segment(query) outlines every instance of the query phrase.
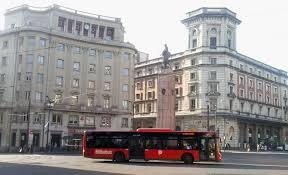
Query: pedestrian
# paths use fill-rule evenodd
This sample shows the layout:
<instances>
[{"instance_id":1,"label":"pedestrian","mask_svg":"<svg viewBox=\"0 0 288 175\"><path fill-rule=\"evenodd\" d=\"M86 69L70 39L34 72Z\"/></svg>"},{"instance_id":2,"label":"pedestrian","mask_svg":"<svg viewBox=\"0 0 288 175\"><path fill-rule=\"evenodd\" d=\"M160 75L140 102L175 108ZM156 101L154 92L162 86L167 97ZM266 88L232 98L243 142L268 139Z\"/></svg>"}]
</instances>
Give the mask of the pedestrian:
<instances>
[{"instance_id":1,"label":"pedestrian","mask_svg":"<svg viewBox=\"0 0 288 175\"><path fill-rule=\"evenodd\" d=\"M247 144L247 152L250 152L250 144Z\"/></svg>"}]
</instances>

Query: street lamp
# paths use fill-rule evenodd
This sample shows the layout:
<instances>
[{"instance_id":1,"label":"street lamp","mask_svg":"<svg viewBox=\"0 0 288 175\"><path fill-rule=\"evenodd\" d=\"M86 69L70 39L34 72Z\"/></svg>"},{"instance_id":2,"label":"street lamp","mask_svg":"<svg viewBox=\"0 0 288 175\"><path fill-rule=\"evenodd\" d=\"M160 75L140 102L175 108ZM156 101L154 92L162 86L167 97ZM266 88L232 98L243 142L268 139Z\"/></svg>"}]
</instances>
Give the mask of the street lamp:
<instances>
[{"instance_id":1,"label":"street lamp","mask_svg":"<svg viewBox=\"0 0 288 175\"><path fill-rule=\"evenodd\" d=\"M47 124L45 125L47 125L46 140L46 147L48 153L49 147L49 135L50 119L50 115L51 111L54 106L54 100L50 99L47 95L46 97L47 99L48 115Z\"/></svg>"}]
</instances>

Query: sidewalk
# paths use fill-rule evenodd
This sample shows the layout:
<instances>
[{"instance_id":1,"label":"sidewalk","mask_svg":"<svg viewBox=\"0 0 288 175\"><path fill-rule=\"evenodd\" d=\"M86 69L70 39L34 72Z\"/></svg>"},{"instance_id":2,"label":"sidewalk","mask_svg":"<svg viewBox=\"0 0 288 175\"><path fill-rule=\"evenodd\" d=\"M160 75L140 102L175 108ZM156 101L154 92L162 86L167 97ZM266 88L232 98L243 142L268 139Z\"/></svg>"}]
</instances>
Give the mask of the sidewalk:
<instances>
[{"instance_id":1,"label":"sidewalk","mask_svg":"<svg viewBox=\"0 0 288 175\"><path fill-rule=\"evenodd\" d=\"M248 151L250 152L244 151L228 150L221 150L221 153L230 153L245 154L273 154L284 155L288 155L288 151L262 151L256 152L258 151Z\"/></svg>"}]
</instances>

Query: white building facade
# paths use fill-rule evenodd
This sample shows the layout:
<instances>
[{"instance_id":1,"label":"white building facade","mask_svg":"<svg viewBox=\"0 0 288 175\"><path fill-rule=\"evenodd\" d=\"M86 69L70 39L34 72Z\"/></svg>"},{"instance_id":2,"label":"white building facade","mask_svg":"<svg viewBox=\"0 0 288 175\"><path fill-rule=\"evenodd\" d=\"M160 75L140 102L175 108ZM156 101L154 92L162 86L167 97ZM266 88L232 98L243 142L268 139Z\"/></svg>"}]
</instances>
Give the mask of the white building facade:
<instances>
[{"instance_id":1,"label":"white building facade","mask_svg":"<svg viewBox=\"0 0 288 175\"><path fill-rule=\"evenodd\" d=\"M174 54L170 59L170 64L175 73L176 81L175 87L176 99L176 130L207 131L208 123L209 118L209 130L218 132L221 142L236 148L244 148L248 143L255 148L257 143L261 142L275 146L287 142L288 137L287 94L287 72L273 67L241 54L236 51L236 36L237 26L241 21L237 19L235 13L225 8L201 8L187 13L187 17L182 22L187 28L189 37L188 48L186 51ZM134 127L155 127L155 121L157 114L157 77L162 65L162 58L156 58L151 60L135 63L135 84Z\"/></svg>"},{"instance_id":2,"label":"white building facade","mask_svg":"<svg viewBox=\"0 0 288 175\"><path fill-rule=\"evenodd\" d=\"M0 56L1 60L0 71L1 76L0 83L0 145L2 150L9 148L13 149L27 144L35 148L46 147L47 143L56 147L61 147L70 140L80 138L83 131L88 129L107 130L129 130L131 126L132 110L132 103L134 94L132 86L134 81L134 61L137 51L133 45L124 41L124 28L119 18L97 15L55 5L45 8L36 8L25 5L6 10L5 19L5 28L0 34L1 51ZM50 123L49 132L47 135L48 119ZM53 107L47 106L49 99Z\"/></svg>"}]
</instances>

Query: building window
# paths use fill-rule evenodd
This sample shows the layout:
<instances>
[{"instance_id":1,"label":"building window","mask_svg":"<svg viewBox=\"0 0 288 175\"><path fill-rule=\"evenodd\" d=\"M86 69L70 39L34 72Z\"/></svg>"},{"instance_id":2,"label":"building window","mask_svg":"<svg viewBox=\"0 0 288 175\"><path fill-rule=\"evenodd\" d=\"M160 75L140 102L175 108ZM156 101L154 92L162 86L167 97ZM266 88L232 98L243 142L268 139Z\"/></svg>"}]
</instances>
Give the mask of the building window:
<instances>
[{"instance_id":1,"label":"building window","mask_svg":"<svg viewBox=\"0 0 288 175\"><path fill-rule=\"evenodd\" d=\"M104 37L105 26L99 26L99 38L103 39Z\"/></svg>"},{"instance_id":2,"label":"building window","mask_svg":"<svg viewBox=\"0 0 288 175\"><path fill-rule=\"evenodd\" d=\"M275 117L279 116L278 115L278 109L275 109Z\"/></svg>"},{"instance_id":3,"label":"building window","mask_svg":"<svg viewBox=\"0 0 288 175\"><path fill-rule=\"evenodd\" d=\"M71 103L75 105L76 104L79 102L79 95L74 95L72 96L71 97Z\"/></svg>"},{"instance_id":4,"label":"building window","mask_svg":"<svg viewBox=\"0 0 288 175\"><path fill-rule=\"evenodd\" d=\"M62 125L62 114L53 114L52 121L52 123L60 125Z\"/></svg>"},{"instance_id":5,"label":"building window","mask_svg":"<svg viewBox=\"0 0 288 175\"><path fill-rule=\"evenodd\" d=\"M252 92L250 92L249 95L250 95L250 99L253 100L254 99L253 96L254 98L254 93Z\"/></svg>"},{"instance_id":6,"label":"building window","mask_svg":"<svg viewBox=\"0 0 288 175\"><path fill-rule=\"evenodd\" d=\"M95 64L89 64L89 72L96 72L96 68Z\"/></svg>"},{"instance_id":7,"label":"building window","mask_svg":"<svg viewBox=\"0 0 288 175\"><path fill-rule=\"evenodd\" d=\"M33 55L32 54L28 54L26 58L26 64L33 64Z\"/></svg>"},{"instance_id":8,"label":"building window","mask_svg":"<svg viewBox=\"0 0 288 175\"><path fill-rule=\"evenodd\" d=\"M239 77L240 79L240 85L244 85L244 77Z\"/></svg>"},{"instance_id":9,"label":"building window","mask_svg":"<svg viewBox=\"0 0 288 175\"><path fill-rule=\"evenodd\" d=\"M112 59L112 55L113 55L111 51L105 51L104 54L104 58L107 59Z\"/></svg>"},{"instance_id":10,"label":"building window","mask_svg":"<svg viewBox=\"0 0 288 175\"><path fill-rule=\"evenodd\" d=\"M111 83L109 82L104 82L104 90L106 91L110 91L111 89Z\"/></svg>"},{"instance_id":11,"label":"building window","mask_svg":"<svg viewBox=\"0 0 288 175\"><path fill-rule=\"evenodd\" d=\"M243 66L244 67L241 63L240 65L240 70L243 70Z\"/></svg>"},{"instance_id":12,"label":"building window","mask_svg":"<svg viewBox=\"0 0 288 175\"><path fill-rule=\"evenodd\" d=\"M253 109L254 105L252 104L250 104L250 113L252 114L253 113Z\"/></svg>"},{"instance_id":13,"label":"building window","mask_svg":"<svg viewBox=\"0 0 288 175\"><path fill-rule=\"evenodd\" d=\"M94 97L88 97L87 104L88 107L90 107L94 105Z\"/></svg>"},{"instance_id":14,"label":"building window","mask_svg":"<svg viewBox=\"0 0 288 175\"><path fill-rule=\"evenodd\" d=\"M19 55L18 58L18 64L22 64L22 55Z\"/></svg>"},{"instance_id":15,"label":"building window","mask_svg":"<svg viewBox=\"0 0 288 175\"><path fill-rule=\"evenodd\" d=\"M178 70L180 67L180 63L175 63L174 66L174 70Z\"/></svg>"},{"instance_id":16,"label":"building window","mask_svg":"<svg viewBox=\"0 0 288 175\"><path fill-rule=\"evenodd\" d=\"M43 93L41 92L36 92L35 96L36 102L42 102L43 97Z\"/></svg>"},{"instance_id":17,"label":"building window","mask_svg":"<svg viewBox=\"0 0 288 175\"><path fill-rule=\"evenodd\" d=\"M240 109L242 113L243 111L244 113L244 103L242 102L240 103L241 107Z\"/></svg>"},{"instance_id":18,"label":"building window","mask_svg":"<svg viewBox=\"0 0 288 175\"><path fill-rule=\"evenodd\" d=\"M217 92L218 90L218 84L216 83L209 83L209 92Z\"/></svg>"},{"instance_id":19,"label":"building window","mask_svg":"<svg viewBox=\"0 0 288 175\"><path fill-rule=\"evenodd\" d=\"M253 68L249 68L250 73L253 73Z\"/></svg>"},{"instance_id":20,"label":"building window","mask_svg":"<svg viewBox=\"0 0 288 175\"><path fill-rule=\"evenodd\" d=\"M274 93L278 93L278 88L276 87L274 87Z\"/></svg>"},{"instance_id":21,"label":"building window","mask_svg":"<svg viewBox=\"0 0 288 175\"><path fill-rule=\"evenodd\" d=\"M231 112L233 109L233 100L230 100L229 103L229 108Z\"/></svg>"},{"instance_id":22,"label":"building window","mask_svg":"<svg viewBox=\"0 0 288 175\"><path fill-rule=\"evenodd\" d=\"M270 97L268 96L266 96L266 102L269 103L270 103Z\"/></svg>"},{"instance_id":23,"label":"building window","mask_svg":"<svg viewBox=\"0 0 288 175\"><path fill-rule=\"evenodd\" d=\"M125 76L129 76L129 69L128 68L124 68L123 70L122 68L122 75Z\"/></svg>"},{"instance_id":24,"label":"building window","mask_svg":"<svg viewBox=\"0 0 288 175\"><path fill-rule=\"evenodd\" d=\"M217 59L215 58L210 58L210 64L214 65L217 64Z\"/></svg>"},{"instance_id":25,"label":"building window","mask_svg":"<svg viewBox=\"0 0 288 175\"><path fill-rule=\"evenodd\" d=\"M29 100L31 95L31 91L25 91L25 100Z\"/></svg>"},{"instance_id":26,"label":"building window","mask_svg":"<svg viewBox=\"0 0 288 175\"><path fill-rule=\"evenodd\" d=\"M68 33L72 33L73 30L74 20L68 19L68 26L67 31Z\"/></svg>"},{"instance_id":27,"label":"building window","mask_svg":"<svg viewBox=\"0 0 288 175\"><path fill-rule=\"evenodd\" d=\"M104 103L103 107L106 109L110 108L110 98L108 97L104 97Z\"/></svg>"},{"instance_id":28,"label":"building window","mask_svg":"<svg viewBox=\"0 0 288 175\"><path fill-rule=\"evenodd\" d=\"M232 94L234 93L234 88L235 87L231 86L229 88L229 93Z\"/></svg>"},{"instance_id":29,"label":"building window","mask_svg":"<svg viewBox=\"0 0 288 175\"><path fill-rule=\"evenodd\" d=\"M233 66L233 61L231 60L229 60L229 65L232 66Z\"/></svg>"},{"instance_id":30,"label":"building window","mask_svg":"<svg viewBox=\"0 0 288 175\"><path fill-rule=\"evenodd\" d=\"M216 80L217 78L217 72L216 71L213 71L209 72L209 79L212 80Z\"/></svg>"},{"instance_id":31,"label":"building window","mask_svg":"<svg viewBox=\"0 0 288 175\"><path fill-rule=\"evenodd\" d=\"M103 117L102 116L101 121L100 127L111 127L111 117Z\"/></svg>"},{"instance_id":32,"label":"building window","mask_svg":"<svg viewBox=\"0 0 288 175\"><path fill-rule=\"evenodd\" d=\"M54 102L57 104L60 104L62 100L62 94L56 94L54 100L55 98Z\"/></svg>"},{"instance_id":33,"label":"building window","mask_svg":"<svg viewBox=\"0 0 288 175\"><path fill-rule=\"evenodd\" d=\"M4 73L2 74L0 74L0 82L5 82L6 78L6 74Z\"/></svg>"},{"instance_id":34,"label":"building window","mask_svg":"<svg viewBox=\"0 0 288 175\"><path fill-rule=\"evenodd\" d=\"M190 74L190 79L192 80L196 80L196 74L197 73L193 72L191 73Z\"/></svg>"},{"instance_id":35,"label":"building window","mask_svg":"<svg viewBox=\"0 0 288 175\"><path fill-rule=\"evenodd\" d=\"M7 57L2 57L2 61L1 65L3 66L7 65Z\"/></svg>"},{"instance_id":36,"label":"building window","mask_svg":"<svg viewBox=\"0 0 288 175\"><path fill-rule=\"evenodd\" d=\"M175 111L179 111L179 100L175 100Z\"/></svg>"},{"instance_id":37,"label":"building window","mask_svg":"<svg viewBox=\"0 0 288 175\"><path fill-rule=\"evenodd\" d=\"M64 69L64 60L60 59L57 59L56 67L62 69Z\"/></svg>"},{"instance_id":38,"label":"building window","mask_svg":"<svg viewBox=\"0 0 288 175\"><path fill-rule=\"evenodd\" d=\"M56 85L62 87L63 87L64 78L61 76L56 76Z\"/></svg>"},{"instance_id":39,"label":"building window","mask_svg":"<svg viewBox=\"0 0 288 175\"><path fill-rule=\"evenodd\" d=\"M8 41L3 41L2 49L3 48L7 48L8 46Z\"/></svg>"},{"instance_id":40,"label":"building window","mask_svg":"<svg viewBox=\"0 0 288 175\"><path fill-rule=\"evenodd\" d=\"M26 72L26 79L27 81L31 81L32 79L32 72Z\"/></svg>"},{"instance_id":41,"label":"building window","mask_svg":"<svg viewBox=\"0 0 288 175\"><path fill-rule=\"evenodd\" d=\"M230 81L233 81L233 73L230 73Z\"/></svg>"},{"instance_id":42,"label":"building window","mask_svg":"<svg viewBox=\"0 0 288 175\"><path fill-rule=\"evenodd\" d=\"M240 89L240 97L244 97L244 90L242 89Z\"/></svg>"},{"instance_id":43,"label":"building window","mask_svg":"<svg viewBox=\"0 0 288 175\"><path fill-rule=\"evenodd\" d=\"M196 65L196 58L192 58L194 59L191 59L191 66Z\"/></svg>"},{"instance_id":44,"label":"building window","mask_svg":"<svg viewBox=\"0 0 288 175\"><path fill-rule=\"evenodd\" d=\"M88 84L88 88L90 89L94 89L95 87L95 81L90 81L89 79Z\"/></svg>"},{"instance_id":45,"label":"building window","mask_svg":"<svg viewBox=\"0 0 288 175\"><path fill-rule=\"evenodd\" d=\"M262 90L262 83L260 82L258 82L258 89L261 90Z\"/></svg>"},{"instance_id":46,"label":"building window","mask_svg":"<svg viewBox=\"0 0 288 175\"><path fill-rule=\"evenodd\" d=\"M5 90L1 89L0 94L0 101L1 103L4 99L4 91Z\"/></svg>"},{"instance_id":47,"label":"building window","mask_svg":"<svg viewBox=\"0 0 288 175\"><path fill-rule=\"evenodd\" d=\"M270 116L270 108L267 108L267 115Z\"/></svg>"},{"instance_id":48,"label":"building window","mask_svg":"<svg viewBox=\"0 0 288 175\"><path fill-rule=\"evenodd\" d=\"M190 99L190 110L193 111L196 109L196 100L194 99Z\"/></svg>"},{"instance_id":49,"label":"building window","mask_svg":"<svg viewBox=\"0 0 288 175\"><path fill-rule=\"evenodd\" d=\"M262 106L259 106L259 115L261 115L262 111Z\"/></svg>"},{"instance_id":50,"label":"building window","mask_svg":"<svg viewBox=\"0 0 288 175\"><path fill-rule=\"evenodd\" d=\"M89 55L91 56L95 56L96 54L96 49L89 49Z\"/></svg>"},{"instance_id":51,"label":"building window","mask_svg":"<svg viewBox=\"0 0 288 175\"><path fill-rule=\"evenodd\" d=\"M66 18L60 17L58 19L58 26L62 32L63 30L64 32L65 21L66 23Z\"/></svg>"},{"instance_id":52,"label":"building window","mask_svg":"<svg viewBox=\"0 0 288 175\"><path fill-rule=\"evenodd\" d=\"M231 39L228 39L228 48L231 48Z\"/></svg>"},{"instance_id":53,"label":"building window","mask_svg":"<svg viewBox=\"0 0 288 175\"><path fill-rule=\"evenodd\" d=\"M122 92L128 92L128 84L123 84L122 87Z\"/></svg>"},{"instance_id":54,"label":"building window","mask_svg":"<svg viewBox=\"0 0 288 175\"><path fill-rule=\"evenodd\" d=\"M266 91L269 92L271 91L271 89L270 85L267 84L266 87Z\"/></svg>"},{"instance_id":55,"label":"building window","mask_svg":"<svg viewBox=\"0 0 288 175\"><path fill-rule=\"evenodd\" d=\"M105 66L104 71L104 75L111 75L111 66Z\"/></svg>"},{"instance_id":56,"label":"building window","mask_svg":"<svg viewBox=\"0 0 288 175\"><path fill-rule=\"evenodd\" d=\"M73 70L76 71L80 71L80 62L74 62L73 65Z\"/></svg>"},{"instance_id":57,"label":"building window","mask_svg":"<svg viewBox=\"0 0 288 175\"><path fill-rule=\"evenodd\" d=\"M17 80L19 80L20 82L21 78L21 72L18 72L17 75Z\"/></svg>"},{"instance_id":58,"label":"building window","mask_svg":"<svg viewBox=\"0 0 288 175\"><path fill-rule=\"evenodd\" d=\"M192 42L192 48L196 48L197 46L197 39L193 39Z\"/></svg>"},{"instance_id":59,"label":"building window","mask_svg":"<svg viewBox=\"0 0 288 175\"><path fill-rule=\"evenodd\" d=\"M72 48L72 52L75 54L80 54L81 50L80 47L75 46L73 47Z\"/></svg>"},{"instance_id":60,"label":"building window","mask_svg":"<svg viewBox=\"0 0 288 175\"><path fill-rule=\"evenodd\" d=\"M32 47L35 46L35 36L28 36L28 44L27 42L28 46L28 47Z\"/></svg>"},{"instance_id":61,"label":"building window","mask_svg":"<svg viewBox=\"0 0 288 175\"><path fill-rule=\"evenodd\" d=\"M122 103L122 108L125 110L129 109L128 108L128 100L123 100Z\"/></svg>"},{"instance_id":62,"label":"building window","mask_svg":"<svg viewBox=\"0 0 288 175\"><path fill-rule=\"evenodd\" d=\"M69 118L68 125L78 125L79 121L79 116L75 115L70 115Z\"/></svg>"},{"instance_id":63,"label":"building window","mask_svg":"<svg viewBox=\"0 0 288 175\"><path fill-rule=\"evenodd\" d=\"M64 48L64 44L60 43L59 42L56 46L56 50L60 51L64 51L65 47Z\"/></svg>"},{"instance_id":64,"label":"building window","mask_svg":"<svg viewBox=\"0 0 288 175\"><path fill-rule=\"evenodd\" d=\"M197 90L196 85L191 85L190 88L190 93L196 93Z\"/></svg>"},{"instance_id":65,"label":"building window","mask_svg":"<svg viewBox=\"0 0 288 175\"><path fill-rule=\"evenodd\" d=\"M252 88L253 88L253 82L250 78L249 83L249 87Z\"/></svg>"},{"instance_id":66,"label":"building window","mask_svg":"<svg viewBox=\"0 0 288 175\"><path fill-rule=\"evenodd\" d=\"M261 71L258 71L258 75L261 76Z\"/></svg>"},{"instance_id":67,"label":"building window","mask_svg":"<svg viewBox=\"0 0 288 175\"><path fill-rule=\"evenodd\" d=\"M79 79L73 79L72 86L72 87L77 88L79 87Z\"/></svg>"},{"instance_id":68,"label":"building window","mask_svg":"<svg viewBox=\"0 0 288 175\"><path fill-rule=\"evenodd\" d=\"M269 79L269 74L266 74L266 78Z\"/></svg>"},{"instance_id":69,"label":"building window","mask_svg":"<svg viewBox=\"0 0 288 175\"><path fill-rule=\"evenodd\" d=\"M128 118L122 118L121 123L121 128L128 128Z\"/></svg>"},{"instance_id":70,"label":"building window","mask_svg":"<svg viewBox=\"0 0 288 175\"><path fill-rule=\"evenodd\" d=\"M114 28L108 27L107 28L106 39L109 40L114 40Z\"/></svg>"},{"instance_id":71,"label":"building window","mask_svg":"<svg viewBox=\"0 0 288 175\"><path fill-rule=\"evenodd\" d=\"M3 123L4 113L5 112L0 112L0 123Z\"/></svg>"},{"instance_id":72,"label":"building window","mask_svg":"<svg viewBox=\"0 0 288 175\"><path fill-rule=\"evenodd\" d=\"M41 83L41 85L44 81L44 74L42 73L37 73L37 83ZM21 73L20 74L21 76Z\"/></svg>"},{"instance_id":73,"label":"building window","mask_svg":"<svg viewBox=\"0 0 288 175\"><path fill-rule=\"evenodd\" d=\"M175 78L175 82L179 84L181 84L182 80L182 76L180 75L176 75Z\"/></svg>"},{"instance_id":74,"label":"building window","mask_svg":"<svg viewBox=\"0 0 288 175\"><path fill-rule=\"evenodd\" d=\"M151 113L152 111L152 104L151 103L147 103L147 113Z\"/></svg>"},{"instance_id":75,"label":"building window","mask_svg":"<svg viewBox=\"0 0 288 175\"><path fill-rule=\"evenodd\" d=\"M154 86L154 80L149 80L148 82L148 86L149 88L153 88Z\"/></svg>"},{"instance_id":76,"label":"building window","mask_svg":"<svg viewBox=\"0 0 288 175\"><path fill-rule=\"evenodd\" d=\"M148 74L151 75L153 74L153 68L149 68L148 70Z\"/></svg>"},{"instance_id":77,"label":"building window","mask_svg":"<svg viewBox=\"0 0 288 175\"><path fill-rule=\"evenodd\" d=\"M85 125L90 126L94 126L95 124L95 117L91 116L86 116L85 119Z\"/></svg>"},{"instance_id":78,"label":"building window","mask_svg":"<svg viewBox=\"0 0 288 175\"><path fill-rule=\"evenodd\" d=\"M258 101L260 101L261 103L262 99L262 95L260 94L258 94Z\"/></svg>"},{"instance_id":79,"label":"building window","mask_svg":"<svg viewBox=\"0 0 288 175\"><path fill-rule=\"evenodd\" d=\"M40 38L40 46L42 47L46 47L46 41L48 41L44 38Z\"/></svg>"},{"instance_id":80,"label":"building window","mask_svg":"<svg viewBox=\"0 0 288 175\"><path fill-rule=\"evenodd\" d=\"M274 105L276 105L277 107L278 103L278 99L276 97L274 100Z\"/></svg>"},{"instance_id":81,"label":"building window","mask_svg":"<svg viewBox=\"0 0 288 175\"><path fill-rule=\"evenodd\" d=\"M142 90L142 82L137 82L136 85L137 90Z\"/></svg>"},{"instance_id":82,"label":"building window","mask_svg":"<svg viewBox=\"0 0 288 175\"><path fill-rule=\"evenodd\" d=\"M88 23L84 23L83 36L88 36L89 31L90 27L90 24Z\"/></svg>"},{"instance_id":83,"label":"building window","mask_svg":"<svg viewBox=\"0 0 288 175\"><path fill-rule=\"evenodd\" d=\"M82 22L80 21L76 21L76 25L75 28L77 35L80 35L82 30Z\"/></svg>"},{"instance_id":84,"label":"building window","mask_svg":"<svg viewBox=\"0 0 288 175\"><path fill-rule=\"evenodd\" d=\"M44 63L44 56L38 56L38 64L43 65Z\"/></svg>"},{"instance_id":85,"label":"building window","mask_svg":"<svg viewBox=\"0 0 288 175\"><path fill-rule=\"evenodd\" d=\"M123 53L122 56L122 58L124 62L128 62L129 60L129 53Z\"/></svg>"},{"instance_id":86,"label":"building window","mask_svg":"<svg viewBox=\"0 0 288 175\"><path fill-rule=\"evenodd\" d=\"M216 41L216 37L210 37L210 49L216 49L217 42Z\"/></svg>"}]
</instances>

